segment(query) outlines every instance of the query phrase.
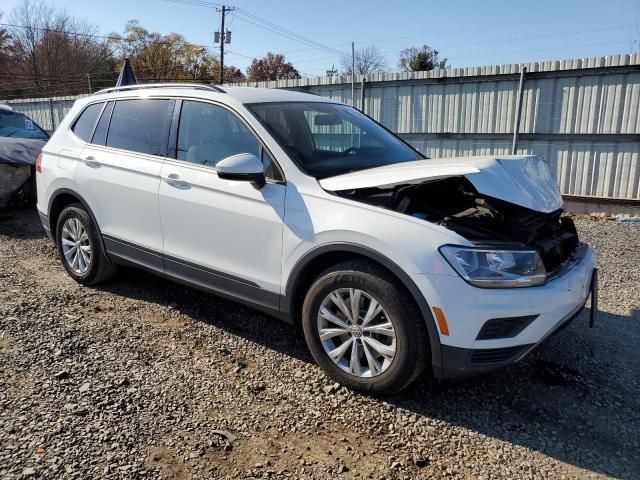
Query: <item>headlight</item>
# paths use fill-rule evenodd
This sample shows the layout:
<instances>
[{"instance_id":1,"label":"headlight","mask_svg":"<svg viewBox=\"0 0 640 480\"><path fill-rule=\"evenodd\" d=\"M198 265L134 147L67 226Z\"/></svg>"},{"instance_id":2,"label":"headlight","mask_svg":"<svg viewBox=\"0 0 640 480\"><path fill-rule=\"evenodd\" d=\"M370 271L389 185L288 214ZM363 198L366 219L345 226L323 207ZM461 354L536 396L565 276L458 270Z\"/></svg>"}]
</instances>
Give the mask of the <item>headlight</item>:
<instances>
[{"instance_id":1,"label":"headlight","mask_svg":"<svg viewBox=\"0 0 640 480\"><path fill-rule=\"evenodd\" d=\"M468 282L475 286L489 288L501 288L524 287L543 284L546 280L546 271L538 254L535 250L509 250L452 246L447 245L440 248L441 253L452 267Z\"/></svg>"}]
</instances>

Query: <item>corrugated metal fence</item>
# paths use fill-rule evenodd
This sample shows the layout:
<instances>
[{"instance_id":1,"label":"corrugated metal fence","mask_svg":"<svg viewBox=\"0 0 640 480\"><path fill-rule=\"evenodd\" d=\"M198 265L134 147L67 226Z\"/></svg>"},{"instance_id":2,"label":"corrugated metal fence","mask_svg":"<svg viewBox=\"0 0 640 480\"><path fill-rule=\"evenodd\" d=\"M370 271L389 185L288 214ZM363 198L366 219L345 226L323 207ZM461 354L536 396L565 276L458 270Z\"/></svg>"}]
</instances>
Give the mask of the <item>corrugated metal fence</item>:
<instances>
[{"instance_id":1,"label":"corrugated metal fence","mask_svg":"<svg viewBox=\"0 0 640 480\"><path fill-rule=\"evenodd\" d=\"M364 109L361 103L362 78L356 77L356 106L404 138L428 156L433 157L510 153L519 91L520 68L526 67L518 149L518 153L538 153L551 164L564 194L605 198L640 199L640 54L572 60L541 62L522 65L514 64L423 72L373 75L364 82ZM322 77L306 79L258 83L251 86L302 90L351 104L351 77ZM9 102L15 109L29 114L45 128L51 128L51 116L57 124L77 97L46 100L14 100Z\"/></svg>"}]
</instances>

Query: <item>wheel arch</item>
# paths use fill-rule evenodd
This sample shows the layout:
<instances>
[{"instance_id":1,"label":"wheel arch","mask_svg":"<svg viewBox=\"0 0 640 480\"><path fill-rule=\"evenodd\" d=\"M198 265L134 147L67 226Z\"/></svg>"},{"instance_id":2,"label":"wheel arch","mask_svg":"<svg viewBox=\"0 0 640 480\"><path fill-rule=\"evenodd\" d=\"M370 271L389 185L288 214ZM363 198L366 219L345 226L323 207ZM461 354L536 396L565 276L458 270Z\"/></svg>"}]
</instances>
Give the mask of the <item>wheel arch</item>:
<instances>
[{"instance_id":1,"label":"wheel arch","mask_svg":"<svg viewBox=\"0 0 640 480\"><path fill-rule=\"evenodd\" d=\"M331 266L343 261L361 258L375 263L394 276L409 293L418 307L427 328L431 350L432 367L435 373L442 368L442 355L439 335L431 309L426 300L415 283L405 271L393 261L375 250L355 244L345 243L336 243L319 246L306 253L294 266L288 278L285 290L284 303L281 307L288 315L294 324L299 325L301 320L300 316L305 293L320 273Z\"/></svg>"},{"instance_id":2,"label":"wheel arch","mask_svg":"<svg viewBox=\"0 0 640 480\"><path fill-rule=\"evenodd\" d=\"M57 234L56 230L58 219L64 208L73 203L80 203L87 212L98 231L101 246L104 252L106 252L102 235L99 225L92 210L84 198L76 192L67 188L62 188L55 191L54 193L50 198L47 211L49 226L53 237L55 240Z\"/></svg>"}]
</instances>

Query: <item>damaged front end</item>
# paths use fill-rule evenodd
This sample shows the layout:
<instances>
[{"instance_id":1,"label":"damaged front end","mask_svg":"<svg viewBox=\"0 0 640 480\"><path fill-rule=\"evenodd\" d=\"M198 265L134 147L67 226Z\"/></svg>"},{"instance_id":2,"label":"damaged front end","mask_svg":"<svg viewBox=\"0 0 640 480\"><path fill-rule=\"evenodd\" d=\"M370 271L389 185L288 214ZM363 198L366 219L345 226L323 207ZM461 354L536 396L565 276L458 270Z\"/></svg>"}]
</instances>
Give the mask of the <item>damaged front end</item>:
<instances>
[{"instance_id":1,"label":"damaged front end","mask_svg":"<svg viewBox=\"0 0 640 480\"><path fill-rule=\"evenodd\" d=\"M399 186L385 191L375 188L339 192L341 196L389 209L431 222L453 231L479 246L507 247L511 248L528 247L537 250L548 272L552 272L564 262L578 246L578 236L572 219L562 215L562 208L548 213L534 210L480 194L469 181L462 177L437 180L417 185Z\"/></svg>"},{"instance_id":2,"label":"damaged front end","mask_svg":"<svg viewBox=\"0 0 640 480\"><path fill-rule=\"evenodd\" d=\"M372 185L355 173L329 179L326 185L345 187L350 183L358 184L359 188L333 190L340 196L395 211L439 225L457 233L479 247L489 247L493 253L499 248L509 252L508 260L496 257L489 260L507 262L531 271L533 277L538 267L534 264L519 266L513 263L519 261L513 253L519 250L535 250L544 266L543 277L527 285L542 283L559 271L577 253L580 242L572 219L562 215L562 200L557 186L544 162L537 157L484 158L455 159L447 164L426 160L417 165L394 166L382 176L386 185ZM417 176L408 173L411 169L421 171ZM450 169L454 176L446 176L446 168ZM369 171L367 177L374 178ZM464 262L470 259L457 259Z\"/></svg>"}]
</instances>

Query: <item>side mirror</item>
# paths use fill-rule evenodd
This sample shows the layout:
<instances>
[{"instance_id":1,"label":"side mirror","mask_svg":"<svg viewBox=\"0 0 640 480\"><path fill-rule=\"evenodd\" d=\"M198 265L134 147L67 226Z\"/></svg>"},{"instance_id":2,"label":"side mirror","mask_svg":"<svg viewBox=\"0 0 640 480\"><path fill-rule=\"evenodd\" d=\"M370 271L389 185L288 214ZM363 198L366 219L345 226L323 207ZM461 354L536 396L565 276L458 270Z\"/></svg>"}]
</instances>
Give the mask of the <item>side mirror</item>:
<instances>
[{"instance_id":1,"label":"side mirror","mask_svg":"<svg viewBox=\"0 0 640 480\"><path fill-rule=\"evenodd\" d=\"M256 155L249 153L242 153L225 158L216 164L216 169L219 178L227 180L246 181L253 183L256 187L260 188L266 184L264 173L263 165L261 161Z\"/></svg>"}]
</instances>

